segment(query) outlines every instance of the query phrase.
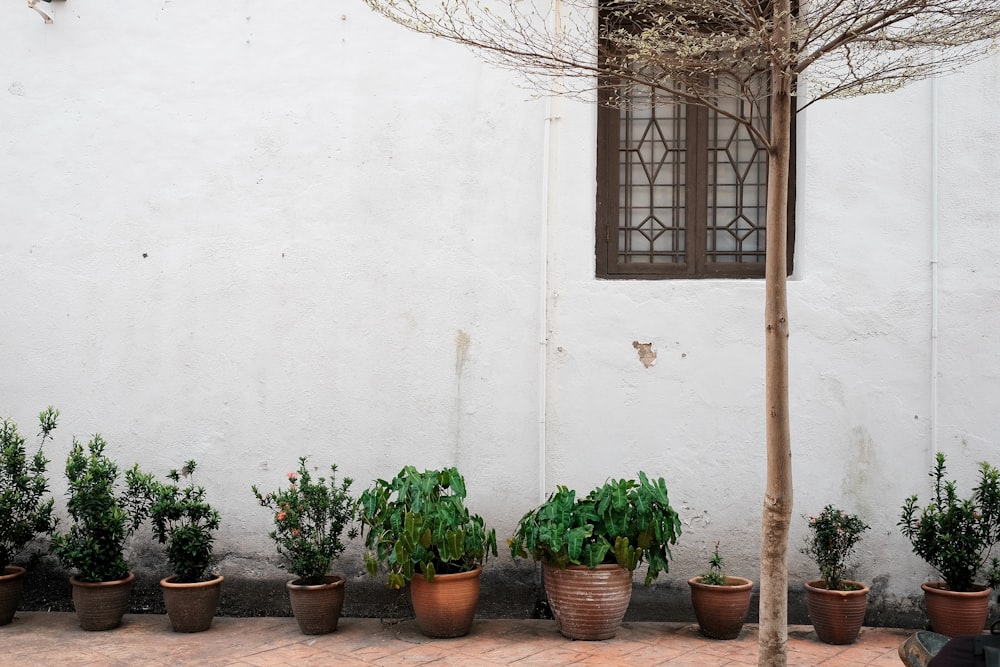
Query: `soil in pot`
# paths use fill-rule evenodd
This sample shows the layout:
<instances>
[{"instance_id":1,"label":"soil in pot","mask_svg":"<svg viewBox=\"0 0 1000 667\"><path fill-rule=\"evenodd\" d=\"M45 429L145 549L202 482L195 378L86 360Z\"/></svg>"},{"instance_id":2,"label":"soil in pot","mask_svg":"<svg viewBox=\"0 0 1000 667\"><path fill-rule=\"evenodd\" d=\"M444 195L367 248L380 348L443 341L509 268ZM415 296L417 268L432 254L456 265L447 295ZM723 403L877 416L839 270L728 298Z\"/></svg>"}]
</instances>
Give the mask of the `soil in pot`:
<instances>
[{"instance_id":1,"label":"soil in pot","mask_svg":"<svg viewBox=\"0 0 1000 667\"><path fill-rule=\"evenodd\" d=\"M561 634L570 639L587 640L601 640L611 638L615 636L630 602L632 590L632 578L630 570L616 564L602 564L593 569L580 565L570 565L565 570L545 564L544 568L545 588L549 603Z\"/></svg>"},{"instance_id":2,"label":"soil in pot","mask_svg":"<svg viewBox=\"0 0 1000 667\"><path fill-rule=\"evenodd\" d=\"M855 590L830 590L824 587L822 579L805 583L806 601L809 616L819 639L827 644L850 644L856 640L865 617L869 587L859 582L844 580L843 584Z\"/></svg>"},{"instance_id":3,"label":"soil in pot","mask_svg":"<svg viewBox=\"0 0 1000 667\"><path fill-rule=\"evenodd\" d=\"M176 575L160 580L165 605L168 617L175 632L201 632L209 629L216 613L221 595L223 576L219 575L207 581L191 583L176 583Z\"/></svg>"},{"instance_id":4,"label":"soil in pot","mask_svg":"<svg viewBox=\"0 0 1000 667\"><path fill-rule=\"evenodd\" d=\"M742 629L750 606L753 584L751 580L739 577L725 576L725 586L703 584L700 576L688 580L691 591L692 604L702 634L710 638L727 640L737 638Z\"/></svg>"},{"instance_id":5,"label":"soil in pot","mask_svg":"<svg viewBox=\"0 0 1000 667\"><path fill-rule=\"evenodd\" d=\"M293 613L302 633L308 635L326 634L336 630L343 605L345 581L344 577L331 575L324 577L325 584L315 585L303 585L301 579L294 580L285 584L288 590Z\"/></svg>"},{"instance_id":6,"label":"soil in pot","mask_svg":"<svg viewBox=\"0 0 1000 667\"><path fill-rule=\"evenodd\" d=\"M130 593L135 576L131 571L126 579L106 582L81 582L74 576L70 578L73 589L73 602L82 629L89 631L101 631L113 629L120 625L123 616L128 607Z\"/></svg>"},{"instance_id":7,"label":"soil in pot","mask_svg":"<svg viewBox=\"0 0 1000 667\"><path fill-rule=\"evenodd\" d=\"M480 591L480 576L483 568L478 567L472 571L452 574L436 574L432 582L427 582L419 572L410 580L410 594L416 622L421 632L428 637L443 638L459 637L468 634L473 622Z\"/></svg>"}]
</instances>

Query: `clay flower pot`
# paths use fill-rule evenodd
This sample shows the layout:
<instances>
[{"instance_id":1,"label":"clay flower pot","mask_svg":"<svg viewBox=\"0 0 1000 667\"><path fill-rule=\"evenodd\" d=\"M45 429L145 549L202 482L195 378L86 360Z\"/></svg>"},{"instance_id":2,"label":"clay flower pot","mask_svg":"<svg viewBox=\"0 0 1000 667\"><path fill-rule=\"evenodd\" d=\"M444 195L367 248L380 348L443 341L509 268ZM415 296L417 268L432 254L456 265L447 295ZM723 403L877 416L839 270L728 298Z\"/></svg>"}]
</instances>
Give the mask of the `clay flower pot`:
<instances>
[{"instance_id":1,"label":"clay flower pot","mask_svg":"<svg viewBox=\"0 0 1000 667\"><path fill-rule=\"evenodd\" d=\"M160 582L168 617L175 632L201 632L209 629L218 607L222 588L223 576L219 575L207 581L191 583L176 583L176 576L164 578Z\"/></svg>"},{"instance_id":2,"label":"clay flower pot","mask_svg":"<svg viewBox=\"0 0 1000 667\"><path fill-rule=\"evenodd\" d=\"M427 582L419 572L410 580L410 594L416 622L421 632L428 637L443 638L459 637L468 634L473 622L480 591L481 566L471 571L452 574L436 574L432 582Z\"/></svg>"},{"instance_id":3,"label":"clay flower pot","mask_svg":"<svg viewBox=\"0 0 1000 667\"><path fill-rule=\"evenodd\" d=\"M73 602L82 629L89 631L101 631L113 629L120 625L123 616L128 607L130 593L135 576L131 571L126 579L104 582L81 582L74 576L70 578L73 589Z\"/></svg>"},{"instance_id":4,"label":"clay flower pot","mask_svg":"<svg viewBox=\"0 0 1000 667\"><path fill-rule=\"evenodd\" d=\"M345 581L344 576L324 576L325 583L318 585L303 585L300 578L286 583L294 616L302 633L308 635L326 634L336 630L343 605Z\"/></svg>"},{"instance_id":5,"label":"clay flower pot","mask_svg":"<svg viewBox=\"0 0 1000 667\"><path fill-rule=\"evenodd\" d=\"M821 579L805 583L807 609L818 638L825 643L839 645L852 643L856 640L865 617L869 587L859 582L843 580L844 585L857 587L857 590L828 590Z\"/></svg>"},{"instance_id":6,"label":"clay flower pot","mask_svg":"<svg viewBox=\"0 0 1000 667\"><path fill-rule=\"evenodd\" d=\"M11 623L22 598L25 568L17 566L7 566L0 576L0 626Z\"/></svg>"},{"instance_id":7,"label":"clay flower pot","mask_svg":"<svg viewBox=\"0 0 1000 667\"><path fill-rule=\"evenodd\" d=\"M753 582L746 578L725 576L725 585L711 585L702 583L703 577L699 576L688 580L691 591L692 604L702 634L710 638L727 640L737 638L741 631L748 612L752 594Z\"/></svg>"},{"instance_id":8,"label":"clay flower pot","mask_svg":"<svg viewBox=\"0 0 1000 667\"><path fill-rule=\"evenodd\" d=\"M632 590L632 578L630 570L616 564L602 564L593 569L582 565L570 565L564 569L544 564L544 583L549 603L561 634L569 639L588 640L602 640L614 637L619 628L630 601Z\"/></svg>"},{"instance_id":9,"label":"clay flower pot","mask_svg":"<svg viewBox=\"0 0 1000 667\"><path fill-rule=\"evenodd\" d=\"M926 610L933 630L938 633L951 636L978 634L982 632L989 613L989 599L993 590L984 586L975 586L976 591L968 592L949 591L943 582L929 582L922 585Z\"/></svg>"}]
</instances>

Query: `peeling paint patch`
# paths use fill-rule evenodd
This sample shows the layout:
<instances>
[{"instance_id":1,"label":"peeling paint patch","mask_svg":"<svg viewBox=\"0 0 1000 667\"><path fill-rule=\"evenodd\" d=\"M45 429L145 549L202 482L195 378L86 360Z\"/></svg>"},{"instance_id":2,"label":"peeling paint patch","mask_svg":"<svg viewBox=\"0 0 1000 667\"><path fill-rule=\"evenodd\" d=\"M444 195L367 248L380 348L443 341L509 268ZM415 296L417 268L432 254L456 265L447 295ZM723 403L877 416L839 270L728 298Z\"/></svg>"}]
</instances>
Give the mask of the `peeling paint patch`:
<instances>
[{"instance_id":1,"label":"peeling paint patch","mask_svg":"<svg viewBox=\"0 0 1000 667\"><path fill-rule=\"evenodd\" d=\"M642 343L633 340L632 344L633 348L637 350L640 362L647 368L655 364L657 355L655 350L652 349L652 342Z\"/></svg>"}]
</instances>

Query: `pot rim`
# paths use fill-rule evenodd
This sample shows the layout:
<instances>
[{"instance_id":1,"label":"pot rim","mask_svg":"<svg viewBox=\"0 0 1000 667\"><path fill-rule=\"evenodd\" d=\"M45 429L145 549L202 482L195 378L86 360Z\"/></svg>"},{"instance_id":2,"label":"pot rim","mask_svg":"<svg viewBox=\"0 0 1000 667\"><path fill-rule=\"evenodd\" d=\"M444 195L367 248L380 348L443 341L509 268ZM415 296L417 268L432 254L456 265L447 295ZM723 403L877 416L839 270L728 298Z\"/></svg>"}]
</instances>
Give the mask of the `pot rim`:
<instances>
[{"instance_id":1,"label":"pot rim","mask_svg":"<svg viewBox=\"0 0 1000 667\"><path fill-rule=\"evenodd\" d=\"M415 572L413 577L411 578L410 583L417 580L432 585L440 578L444 577L446 581L454 581L481 576L482 570L482 565L476 565L474 569L462 572L452 573L436 573L433 581L428 583L421 572Z\"/></svg>"},{"instance_id":2,"label":"pot rim","mask_svg":"<svg viewBox=\"0 0 1000 667\"><path fill-rule=\"evenodd\" d=\"M855 596L870 593L870 587L865 583L853 580L843 579L842 582L855 585L861 587L853 590L831 590L823 586L823 579L817 579L804 582L804 588L821 594L847 596Z\"/></svg>"},{"instance_id":3,"label":"pot rim","mask_svg":"<svg viewBox=\"0 0 1000 667\"><path fill-rule=\"evenodd\" d=\"M715 585L702 583L703 576L699 576L693 577L688 580L688 584L693 588L701 588L714 590L743 591L752 589L754 585L753 581L747 578L727 575L725 578L726 584L722 585Z\"/></svg>"},{"instance_id":4,"label":"pot rim","mask_svg":"<svg viewBox=\"0 0 1000 667\"><path fill-rule=\"evenodd\" d=\"M173 574L160 580L160 585L164 588L184 589L205 588L223 583L224 575L214 575L211 579L204 581L184 583L173 581L179 575Z\"/></svg>"},{"instance_id":5,"label":"pot rim","mask_svg":"<svg viewBox=\"0 0 1000 667\"><path fill-rule=\"evenodd\" d=\"M344 586L346 582L345 577L338 575L327 575L323 578L326 580L324 584L310 585L298 583L304 579L302 577L286 582L286 587L291 590L314 590L326 588L339 588Z\"/></svg>"},{"instance_id":6,"label":"pot rim","mask_svg":"<svg viewBox=\"0 0 1000 667\"><path fill-rule=\"evenodd\" d=\"M544 566L547 568L559 570L563 569L568 570L592 570L592 571L620 569L627 570L627 568L617 563L602 563L592 568L586 565L578 564L568 564L565 568L561 568L548 562L544 562Z\"/></svg>"},{"instance_id":7,"label":"pot rim","mask_svg":"<svg viewBox=\"0 0 1000 667\"><path fill-rule=\"evenodd\" d=\"M921 590L948 595L974 596L981 597L989 597L993 591L992 587L978 584L973 584L975 590L971 591L954 591L947 588L945 582L941 581L929 581L921 584Z\"/></svg>"},{"instance_id":8,"label":"pot rim","mask_svg":"<svg viewBox=\"0 0 1000 667\"><path fill-rule=\"evenodd\" d=\"M0 574L0 579L15 578L24 575L27 571L25 567L15 565L11 564L6 566Z\"/></svg>"},{"instance_id":9,"label":"pot rim","mask_svg":"<svg viewBox=\"0 0 1000 667\"><path fill-rule=\"evenodd\" d=\"M96 587L105 587L127 583L131 583L137 577L131 570L126 578L108 581L98 582L87 582L79 580L75 574L70 577L70 583L74 586L89 588Z\"/></svg>"}]
</instances>

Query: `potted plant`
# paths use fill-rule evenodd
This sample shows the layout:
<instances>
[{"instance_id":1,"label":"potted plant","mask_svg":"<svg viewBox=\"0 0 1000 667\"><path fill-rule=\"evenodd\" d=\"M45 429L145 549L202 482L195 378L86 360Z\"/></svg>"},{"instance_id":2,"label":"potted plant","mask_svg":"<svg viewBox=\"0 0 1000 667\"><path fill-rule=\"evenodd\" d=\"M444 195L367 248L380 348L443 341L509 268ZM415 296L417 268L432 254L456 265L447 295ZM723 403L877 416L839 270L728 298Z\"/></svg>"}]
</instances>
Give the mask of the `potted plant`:
<instances>
[{"instance_id":1,"label":"potted plant","mask_svg":"<svg viewBox=\"0 0 1000 667\"><path fill-rule=\"evenodd\" d=\"M151 503L149 511L154 537L162 544L166 544L166 556L174 574L160 580L167 614L175 632L199 632L209 629L218 607L223 576L207 573L212 561L214 533L220 526L220 514L205 499L205 489L192 483L183 488L179 485L182 477L189 478L197 467L195 460L188 460L180 470L173 469L166 475L172 483L156 482L151 488Z\"/></svg>"},{"instance_id":2,"label":"potted plant","mask_svg":"<svg viewBox=\"0 0 1000 667\"><path fill-rule=\"evenodd\" d=\"M48 462L41 449L57 425L59 411L50 406L39 415L41 441L35 453L29 457L25 445L25 439L20 435L15 422L4 420L0 424L0 625L10 624L22 597L25 568L13 564L13 560L38 536L52 534L58 520L52 515L54 499L44 497L49 491L46 469Z\"/></svg>"},{"instance_id":3,"label":"potted plant","mask_svg":"<svg viewBox=\"0 0 1000 667\"><path fill-rule=\"evenodd\" d=\"M118 626L126 609L134 576L123 555L125 539L143 522L148 510L148 491L151 477L140 472L136 465L125 473L125 488L120 488L120 473L117 464L103 453L107 442L97 433L89 442L86 449L75 439L67 460L65 472L68 483L68 509L72 522L68 532L54 534L49 550L68 568L77 569L77 574L71 577L74 605L82 628L86 630L108 630Z\"/></svg>"},{"instance_id":4,"label":"potted plant","mask_svg":"<svg viewBox=\"0 0 1000 667\"><path fill-rule=\"evenodd\" d=\"M821 641L831 644L850 644L856 640L865 617L869 587L863 583L845 579L849 559L861 538L861 534L870 528L862 520L831 505L827 505L818 515L807 517L810 531L800 552L814 559L818 566L822 578L805 583L807 609L817 635Z\"/></svg>"},{"instance_id":5,"label":"potted plant","mask_svg":"<svg viewBox=\"0 0 1000 667\"><path fill-rule=\"evenodd\" d=\"M909 496L903 505L899 525L904 536L908 538L914 552L939 573L943 581L922 583L928 617L934 630L945 635L977 634L982 631L989 611L988 604L992 589L976 581L981 577L992 579L984 570L992 549L1000 539L1000 471L986 461L979 464L979 480L968 499L959 499L955 481L945 481L946 456L939 452L930 475L935 482L932 502L919 509L917 495Z\"/></svg>"},{"instance_id":6,"label":"potted plant","mask_svg":"<svg viewBox=\"0 0 1000 667\"><path fill-rule=\"evenodd\" d=\"M422 633L432 637L455 637L467 634L473 621L478 600L482 568L489 554L497 555L495 530L486 528L481 516L470 513L464 503L467 493L464 479L455 467L419 472L412 466L406 466L390 481L378 480L359 497L359 515L367 549L365 560L368 573L375 577L381 563L388 569L388 586L398 589L410 582L410 594L416 622Z\"/></svg>"},{"instance_id":7,"label":"potted plant","mask_svg":"<svg viewBox=\"0 0 1000 667\"><path fill-rule=\"evenodd\" d=\"M255 485L252 490L260 505L271 510L275 529L268 533L286 563L288 569L296 578L286 584L293 612L302 633L310 635L330 633L336 630L344 600L345 577L329 574L330 566L343 552L346 546L342 540L343 531L354 519L356 500L348 493L353 480L345 477L338 485L336 478L337 466L331 464L329 478L312 476L305 457L300 457L298 470L287 473L288 485L270 493L262 494ZM352 527L347 534L349 538L355 537L357 531Z\"/></svg>"},{"instance_id":8,"label":"potted plant","mask_svg":"<svg viewBox=\"0 0 1000 667\"><path fill-rule=\"evenodd\" d=\"M709 570L701 576L693 577L688 581L691 592L692 605L701 631L705 636L716 639L734 639L739 636L748 612L752 594L753 582L746 578L724 575L722 568L723 559L719 551L719 545L717 542L709 561Z\"/></svg>"},{"instance_id":9,"label":"potted plant","mask_svg":"<svg viewBox=\"0 0 1000 667\"><path fill-rule=\"evenodd\" d=\"M631 598L633 570L645 560L647 564L646 585L668 569L669 545L675 544L681 530L680 518L670 505L664 478L652 482L640 471L637 479L610 480L583 498L577 498L574 491L562 485L544 502L521 518L515 533L508 541L512 557L530 557L543 564L545 590L560 632L567 638L593 640L610 638L616 634ZM595 608L592 599L600 599L603 603Z\"/></svg>"}]
</instances>

